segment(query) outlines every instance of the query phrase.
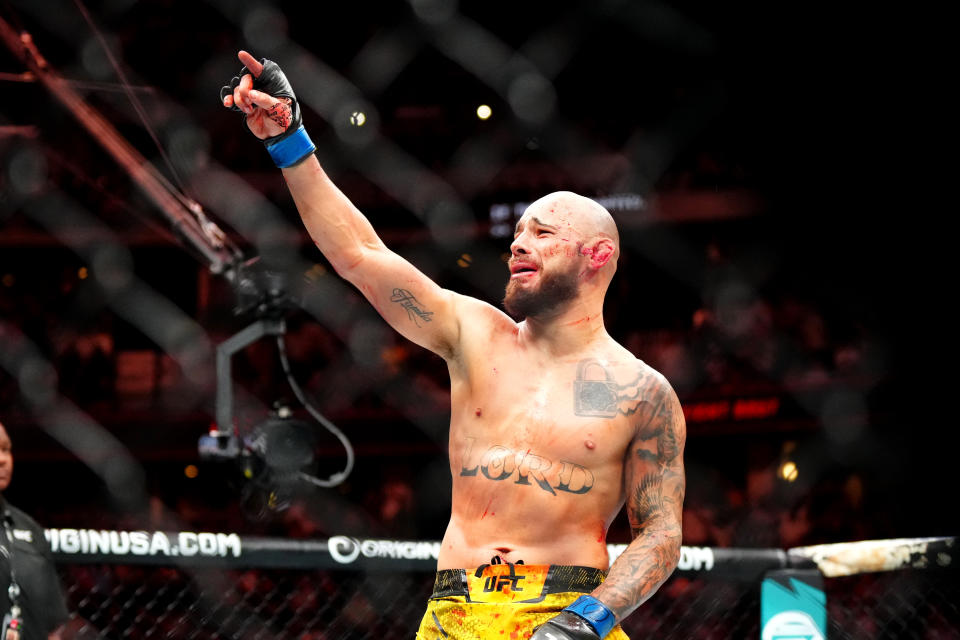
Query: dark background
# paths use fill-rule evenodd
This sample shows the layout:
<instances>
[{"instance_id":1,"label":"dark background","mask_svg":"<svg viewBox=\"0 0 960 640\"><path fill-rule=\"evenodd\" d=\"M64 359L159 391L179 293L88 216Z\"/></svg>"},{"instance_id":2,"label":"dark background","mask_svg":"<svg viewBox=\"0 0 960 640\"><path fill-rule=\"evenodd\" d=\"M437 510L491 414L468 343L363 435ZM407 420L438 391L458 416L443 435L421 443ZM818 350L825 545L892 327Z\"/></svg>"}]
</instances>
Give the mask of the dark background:
<instances>
[{"instance_id":1,"label":"dark background","mask_svg":"<svg viewBox=\"0 0 960 640\"><path fill-rule=\"evenodd\" d=\"M272 56L286 68L305 54L356 86L381 137L363 145L343 118L357 103L340 95L323 73L293 77L309 128L327 170L388 241L445 286L498 303L506 273L500 261L509 241L488 235L490 205L529 201L558 188L600 197L631 192L647 199L645 209L617 212L626 251L605 312L611 334L670 377L686 406L743 398L778 398L777 413L757 419L688 419L688 543L776 546L860 538L954 534L957 522L950 504L953 357L951 201L939 195L951 150L939 111L935 16L765 3L249 3L103 2L84 5L139 98L170 164L163 159L77 3L5 1L0 16L31 34L45 58L148 159L189 193L246 250L288 267L292 283L303 274L279 257L295 253L309 266L325 264L302 230L279 174L234 114L218 107L218 87L237 71L236 49ZM213 420L213 359L201 385L163 358L166 349L117 308L83 249L99 246L79 227L59 236L39 221L32 205L56 190L114 231L130 253L134 275L195 321L215 346L254 318L234 313L234 292L169 233L169 223L42 85L8 79L2 81L0 239L0 311L7 354L15 353L12 327L30 340L58 374L54 387L130 451L142 491L120 500L53 432L48 419L24 390L30 379L12 355L0 369L0 416L14 440L18 469L8 497L50 526L148 526L165 523L308 536L360 531L439 538L448 512L443 362L396 339L328 272L315 271L307 310L288 310L292 368L316 406L342 427L358 448L357 469L345 485L331 491L302 486L290 507L253 519L238 466L198 460L196 442ZM266 198L292 233L266 244L250 237L227 209L200 196L212 166L234 174ZM252 430L274 399L292 397L269 341L240 354L234 379L262 403L240 407L240 430ZM548 78L557 106L545 120L524 121L509 104L518 51ZM125 352L152 353L169 368L145 391L131 392L118 382ZM336 440L317 431L320 476L343 466ZM0 50L0 71L15 75L25 69L16 55ZM794 484L776 478L778 465L791 458L801 473ZM470 63L448 52L477 32L486 38L467 47ZM483 74L468 70L502 49L510 54ZM345 324L318 321L318 308L349 314ZM428 228L454 224L453 241L436 241ZM493 118L481 123L472 113L482 101L493 107ZM449 190L419 189L430 177L445 181ZM444 207L455 205L470 215L447 220ZM398 167L410 169L410 179L386 180ZM750 348L770 344L772 364ZM197 479L183 476L187 463L199 466ZM610 538L626 538L623 521ZM397 148L407 160L389 164Z\"/></svg>"}]
</instances>

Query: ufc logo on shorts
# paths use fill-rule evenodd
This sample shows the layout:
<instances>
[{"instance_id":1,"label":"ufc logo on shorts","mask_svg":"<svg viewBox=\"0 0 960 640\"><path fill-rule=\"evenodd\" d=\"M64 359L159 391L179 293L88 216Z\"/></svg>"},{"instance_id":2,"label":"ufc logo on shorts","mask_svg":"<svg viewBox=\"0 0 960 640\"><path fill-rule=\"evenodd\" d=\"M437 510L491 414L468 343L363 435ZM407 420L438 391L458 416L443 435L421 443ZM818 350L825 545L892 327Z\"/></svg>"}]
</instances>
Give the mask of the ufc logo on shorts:
<instances>
[{"instance_id":1,"label":"ufc logo on shorts","mask_svg":"<svg viewBox=\"0 0 960 640\"><path fill-rule=\"evenodd\" d=\"M509 565L510 574L507 576L491 576L486 579L484 585L484 592L488 593L496 591L502 591L509 586L510 590L517 592L524 590L518 586L520 580L524 580L527 576L517 576L513 565Z\"/></svg>"}]
</instances>

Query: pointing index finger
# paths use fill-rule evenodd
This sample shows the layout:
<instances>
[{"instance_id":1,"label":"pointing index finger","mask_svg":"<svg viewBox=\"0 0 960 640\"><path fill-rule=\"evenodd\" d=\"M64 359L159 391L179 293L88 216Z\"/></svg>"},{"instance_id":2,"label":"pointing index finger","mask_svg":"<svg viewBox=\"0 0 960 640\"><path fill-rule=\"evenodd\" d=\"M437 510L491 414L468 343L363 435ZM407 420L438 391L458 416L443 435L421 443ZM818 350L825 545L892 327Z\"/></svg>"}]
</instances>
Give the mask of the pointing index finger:
<instances>
[{"instance_id":1,"label":"pointing index finger","mask_svg":"<svg viewBox=\"0 0 960 640\"><path fill-rule=\"evenodd\" d=\"M259 77L263 70L263 65L249 53L241 49L238 54L238 58L248 70L252 73L254 77Z\"/></svg>"}]
</instances>

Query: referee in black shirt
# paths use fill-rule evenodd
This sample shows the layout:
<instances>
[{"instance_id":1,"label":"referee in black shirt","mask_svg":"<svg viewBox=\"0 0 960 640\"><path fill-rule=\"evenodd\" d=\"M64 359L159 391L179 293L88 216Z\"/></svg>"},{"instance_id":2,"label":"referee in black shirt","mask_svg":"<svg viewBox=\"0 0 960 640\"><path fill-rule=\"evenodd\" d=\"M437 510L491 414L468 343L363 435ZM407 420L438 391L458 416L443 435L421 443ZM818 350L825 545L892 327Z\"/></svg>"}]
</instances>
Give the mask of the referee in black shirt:
<instances>
[{"instance_id":1,"label":"referee in black shirt","mask_svg":"<svg viewBox=\"0 0 960 640\"><path fill-rule=\"evenodd\" d=\"M0 422L0 512L3 520L0 529L0 614L2 621L0 628L0 640L59 640L61 630L69 617L49 546L44 535L44 529L28 515L5 500L2 493L10 484L13 468L12 443L4 426Z\"/></svg>"}]
</instances>

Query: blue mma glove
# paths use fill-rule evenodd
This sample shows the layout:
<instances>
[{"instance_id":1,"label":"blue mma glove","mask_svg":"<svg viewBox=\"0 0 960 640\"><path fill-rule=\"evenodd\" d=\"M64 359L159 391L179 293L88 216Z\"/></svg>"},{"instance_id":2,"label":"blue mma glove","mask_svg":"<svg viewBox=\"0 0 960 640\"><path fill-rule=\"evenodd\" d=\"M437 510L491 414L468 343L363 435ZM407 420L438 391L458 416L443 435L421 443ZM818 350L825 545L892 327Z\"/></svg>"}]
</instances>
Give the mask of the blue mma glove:
<instances>
[{"instance_id":1,"label":"blue mma glove","mask_svg":"<svg viewBox=\"0 0 960 640\"><path fill-rule=\"evenodd\" d=\"M578 615L564 610L553 618L535 628L529 640L599 640L600 637L589 623Z\"/></svg>"},{"instance_id":2,"label":"blue mma glove","mask_svg":"<svg viewBox=\"0 0 960 640\"><path fill-rule=\"evenodd\" d=\"M612 611L601 602L592 596L584 595L545 623L535 628L529 640L599 640L605 637L616 624L616 618Z\"/></svg>"}]
</instances>

